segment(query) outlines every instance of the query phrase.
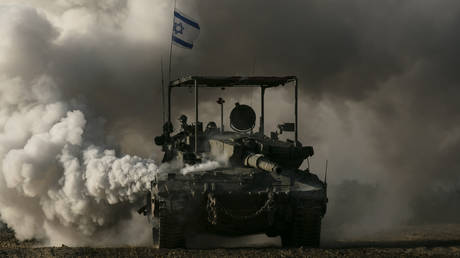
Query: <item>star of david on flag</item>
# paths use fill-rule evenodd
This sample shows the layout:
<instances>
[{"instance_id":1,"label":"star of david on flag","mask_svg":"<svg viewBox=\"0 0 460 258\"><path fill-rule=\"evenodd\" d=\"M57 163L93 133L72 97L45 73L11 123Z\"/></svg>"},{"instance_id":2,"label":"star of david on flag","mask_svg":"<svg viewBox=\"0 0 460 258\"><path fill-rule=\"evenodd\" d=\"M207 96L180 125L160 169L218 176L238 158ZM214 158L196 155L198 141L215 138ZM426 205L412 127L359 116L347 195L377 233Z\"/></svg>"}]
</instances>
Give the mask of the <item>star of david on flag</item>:
<instances>
[{"instance_id":1,"label":"star of david on flag","mask_svg":"<svg viewBox=\"0 0 460 258\"><path fill-rule=\"evenodd\" d=\"M173 31L172 32L172 42L176 45L186 48L191 49L193 48L193 41L197 38L199 34L200 28L199 24L180 12L176 9L174 9Z\"/></svg>"}]
</instances>

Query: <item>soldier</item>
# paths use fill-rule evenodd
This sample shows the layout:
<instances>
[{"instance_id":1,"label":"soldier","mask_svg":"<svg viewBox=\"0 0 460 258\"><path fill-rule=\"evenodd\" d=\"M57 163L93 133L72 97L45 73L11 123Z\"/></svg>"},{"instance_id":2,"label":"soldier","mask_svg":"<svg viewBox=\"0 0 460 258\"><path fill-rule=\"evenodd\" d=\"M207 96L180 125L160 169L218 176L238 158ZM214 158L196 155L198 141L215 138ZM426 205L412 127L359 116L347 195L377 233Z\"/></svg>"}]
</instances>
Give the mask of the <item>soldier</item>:
<instances>
[{"instance_id":1,"label":"soldier","mask_svg":"<svg viewBox=\"0 0 460 258\"><path fill-rule=\"evenodd\" d=\"M219 131L215 122L212 121L208 123L206 127L205 134L209 136L210 135L212 135L218 133Z\"/></svg>"},{"instance_id":2,"label":"soldier","mask_svg":"<svg viewBox=\"0 0 460 258\"><path fill-rule=\"evenodd\" d=\"M170 135L174 130L172 123L168 121L163 126L163 134L154 138L155 144L161 146L164 153L163 161L161 162L167 162L173 159L173 153L169 147L170 143L171 145L172 140Z\"/></svg>"},{"instance_id":3,"label":"soldier","mask_svg":"<svg viewBox=\"0 0 460 258\"><path fill-rule=\"evenodd\" d=\"M154 140L156 144L156 145L163 146L168 143L170 142L170 134L174 131L172 123L168 122L166 122L163 126L163 134L160 136L155 137Z\"/></svg>"},{"instance_id":4,"label":"soldier","mask_svg":"<svg viewBox=\"0 0 460 258\"><path fill-rule=\"evenodd\" d=\"M169 122L166 122L163 126L163 132L166 136L167 135L171 134L174 130L172 123L168 121Z\"/></svg>"},{"instance_id":5,"label":"soldier","mask_svg":"<svg viewBox=\"0 0 460 258\"><path fill-rule=\"evenodd\" d=\"M189 125L187 123L187 115L186 117L183 113L179 118L178 120L179 120L181 124L181 128L183 132L187 132L189 128Z\"/></svg>"}]
</instances>

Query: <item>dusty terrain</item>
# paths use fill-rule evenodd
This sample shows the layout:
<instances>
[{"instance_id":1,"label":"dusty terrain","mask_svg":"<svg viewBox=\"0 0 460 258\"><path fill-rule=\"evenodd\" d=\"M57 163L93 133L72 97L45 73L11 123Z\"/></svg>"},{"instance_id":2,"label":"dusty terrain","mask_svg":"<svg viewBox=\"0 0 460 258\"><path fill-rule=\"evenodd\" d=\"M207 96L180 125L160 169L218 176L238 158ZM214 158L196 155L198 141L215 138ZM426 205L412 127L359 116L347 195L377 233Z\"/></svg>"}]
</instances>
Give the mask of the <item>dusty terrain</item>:
<instances>
[{"instance_id":1,"label":"dusty terrain","mask_svg":"<svg viewBox=\"0 0 460 258\"><path fill-rule=\"evenodd\" d=\"M244 238L234 241L228 241L224 244L217 244L221 239L214 240L215 244L209 244L212 236L204 237L199 241L208 243L200 248L209 248L215 246L211 249L182 249L172 250L158 249L147 247L92 248L86 247L38 247L39 243L31 241L27 242L20 242L14 238L14 233L9 230L3 229L0 236L0 256L21 257L27 256L32 257L74 256L87 257L91 256L128 257L142 257L146 256L163 257L189 256L196 257L225 257L229 256L240 257L252 257L256 256L271 257L393 257L397 256L410 257L430 256L435 257L445 257L460 256L460 225L453 224L449 225L437 225L409 226L396 230L341 240L331 240L323 239L321 249L283 249L279 247L279 240L273 239L261 244L257 237ZM195 243L198 247L201 243Z\"/></svg>"}]
</instances>

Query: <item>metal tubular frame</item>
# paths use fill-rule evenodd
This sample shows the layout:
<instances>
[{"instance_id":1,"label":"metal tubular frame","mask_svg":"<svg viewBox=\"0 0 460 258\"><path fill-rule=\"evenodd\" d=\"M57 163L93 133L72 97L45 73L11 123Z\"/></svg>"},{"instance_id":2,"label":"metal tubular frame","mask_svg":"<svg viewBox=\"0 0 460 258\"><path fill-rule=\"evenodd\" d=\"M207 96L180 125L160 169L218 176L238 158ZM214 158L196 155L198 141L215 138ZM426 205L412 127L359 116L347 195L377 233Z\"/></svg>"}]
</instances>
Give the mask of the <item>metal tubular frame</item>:
<instances>
[{"instance_id":1,"label":"metal tubular frame","mask_svg":"<svg viewBox=\"0 0 460 258\"><path fill-rule=\"evenodd\" d=\"M168 122L171 123L171 93L172 89L168 84Z\"/></svg>"},{"instance_id":2,"label":"metal tubular frame","mask_svg":"<svg viewBox=\"0 0 460 258\"><path fill-rule=\"evenodd\" d=\"M298 146L298 80L296 76L295 81L295 108L294 106L295 112L294 110L295 116L295 146Z\"/></svg>"},{"instance_id":3,"label":"metal tubular frame","mask_svg":"<svg viewBox=\"0 0 460 258\"><path fill-rule=\"evenodd\" d=\"M196 80L194 80L195 96L195 135L194 144L195 154L199 153L198 152L198 89Z\"/></svg>"},{"instance_id":4,"label":"metal tubular frame","mask_svg":"<svg viewBox=\"0 0 460 258\"><path fill-rule=\"evenodd\" d=\"M295 87L294 91L295 97L294 107L295 121L295 146L299 146L298 139L298 81L297 77L294 77ZM193 82L195 93L195 150L196 154L198 151L198 147L197 143L198 135L198 119L199 121L198 114L198 89L197 80L194 78ZM259 132L262 136L264 133L264 102L265 90L268 86L260 85L261 89L261 112ZM172 81L168 84L168 122L171 123L171 98L172 88L178 86L173 86Z\"/></svg>"},{"instance_id":5,"label":"metal tubular frame","mask_svg":"<svg viewBox=\"0 0 460 258\"><path fill-rule=\"evenodd\" d=\"M261 86L261 113L260 120L259 131L260 135L264 135L264 103L265 87Z\"/></svg>"}]
</instances>

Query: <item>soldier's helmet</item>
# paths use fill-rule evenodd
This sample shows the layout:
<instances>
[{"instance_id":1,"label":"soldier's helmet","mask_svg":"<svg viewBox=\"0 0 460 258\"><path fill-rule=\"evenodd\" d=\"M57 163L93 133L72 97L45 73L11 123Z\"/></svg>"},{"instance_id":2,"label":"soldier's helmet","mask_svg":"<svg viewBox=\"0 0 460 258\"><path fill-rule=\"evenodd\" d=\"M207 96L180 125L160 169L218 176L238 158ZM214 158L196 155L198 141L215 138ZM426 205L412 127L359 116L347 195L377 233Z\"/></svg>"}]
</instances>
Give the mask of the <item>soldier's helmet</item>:
<instances>
[{"instance_id":1,"label":"soldier's helmet","mask_svg":"<svg viewBox=\"0 0 460 258\"><path fill-rule=\"evenodd\" d=\"M186 116L182 114L179 118L178 120L183 124L186 124L187 122L187 116Z\"/></svg>"},{"instance_id":2,"label":"soldier's helmet","mask_svg":"<svg viewBox=\"0 0 460 258\"><path fill-rule=\"evenodd\" d=\"M212 121L210 122L206 125L205 133L208 134L212 134L218 132L217 126L215 122Z\"/></svg>"},{"instance_id":3,"label":"soldier's helmet","mask_svg":"<svg viewBox=\"0 0 460 258\"><path fill-rule=\"evenodd\" d=\"M212 130L217 129L217 126L215 122L212 121L208 123L206 127L206 130Z\"/></svg>"}]
</instances>

